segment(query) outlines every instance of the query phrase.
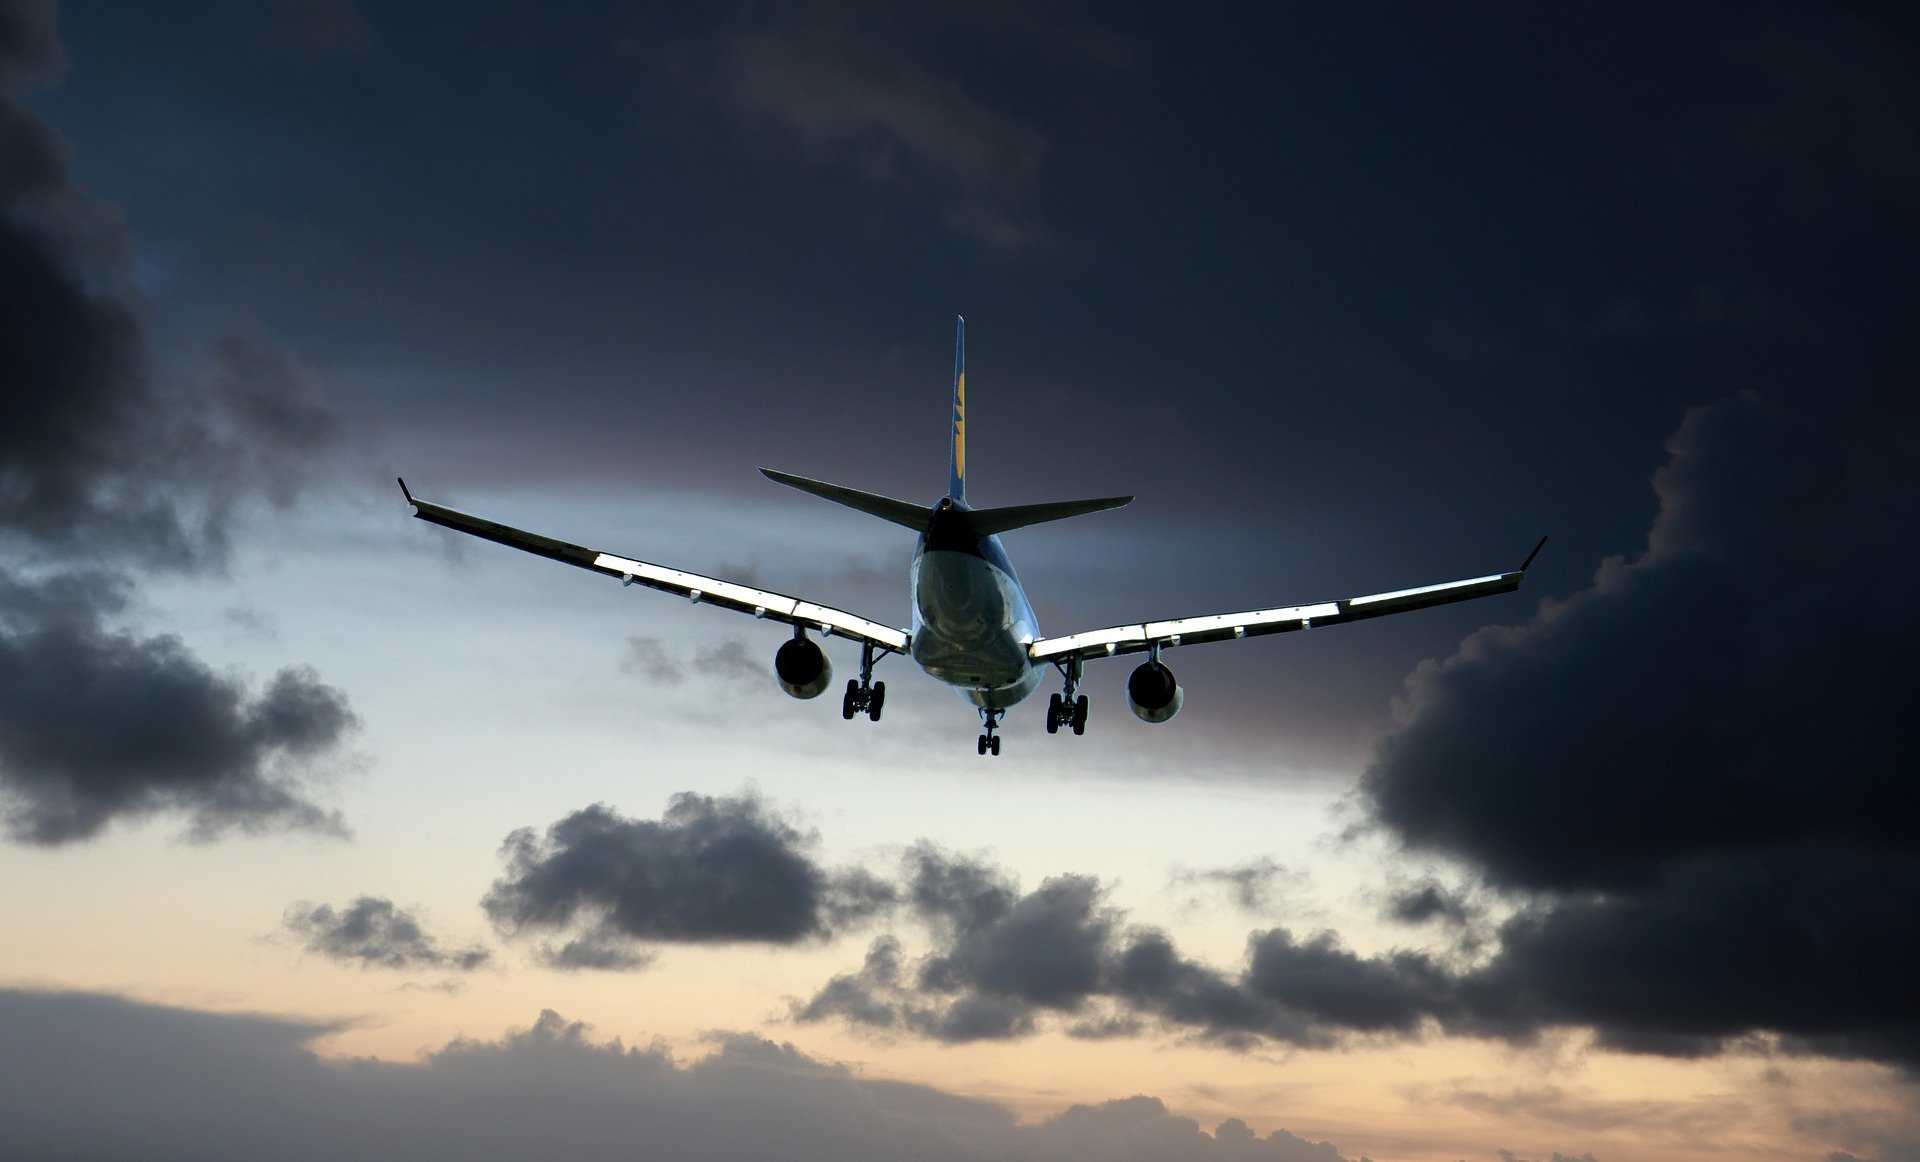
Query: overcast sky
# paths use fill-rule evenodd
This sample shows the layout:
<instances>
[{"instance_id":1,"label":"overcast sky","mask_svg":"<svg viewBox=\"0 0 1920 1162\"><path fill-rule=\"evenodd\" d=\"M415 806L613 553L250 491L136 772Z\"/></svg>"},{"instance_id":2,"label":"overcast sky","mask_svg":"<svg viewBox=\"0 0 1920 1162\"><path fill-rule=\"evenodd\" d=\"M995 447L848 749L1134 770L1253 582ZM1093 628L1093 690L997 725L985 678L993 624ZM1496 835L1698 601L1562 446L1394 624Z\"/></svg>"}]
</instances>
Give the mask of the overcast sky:
<instances>
[{"instance_id":1,"label":"overcast sky","mask_svg":"<svg viewBox=\"0 0 1920 1162\"><path fill-rule=\"evenodd\" d=\"M1920 823L1913 808L1916 488L1912 389L1920 130L1911 20L1801 6L1232 8L510 5L0 4L0 993L0 1157L758 1157L1355 1160L1920 1159ZM767 483L761 464L931 503L944 483L952 317L969 318L971 499L986 505L1135 493L1131 507L1007 535L1045 631L1322 600L1514 568L1540 533L1553 538L1520 594L1312 633L1175 651L1186 709L1159 727L1126 713L1123 661L1090 667L1087 737L1047 737L1039 698L1009 714L1002 757L977 759L971 707L896 658L882 724L783 697L769 673L781 632L413 522L396 488L585 544L785 591L904 626L910 533Z\"/></svg>"}]
</instances>

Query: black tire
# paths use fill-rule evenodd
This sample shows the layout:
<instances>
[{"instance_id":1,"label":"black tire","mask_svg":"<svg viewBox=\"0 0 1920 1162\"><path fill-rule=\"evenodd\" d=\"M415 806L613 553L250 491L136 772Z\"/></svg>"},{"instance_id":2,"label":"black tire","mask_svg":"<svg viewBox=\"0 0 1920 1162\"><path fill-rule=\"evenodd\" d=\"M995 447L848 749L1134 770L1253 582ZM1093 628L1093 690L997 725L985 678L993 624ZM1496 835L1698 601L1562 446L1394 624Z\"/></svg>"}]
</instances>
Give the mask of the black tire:
<instances>
[{"instance_id":1,"label":"black tire","mask_svg":"<svg viewBox=\"0 0 1920 1162\"><path fill-rule=\"evenodd\" d=\"M992 754L997 757L1000 754L1001 746L1001 738L997 735L990 738L989 748Z\"/></svg>"},{"instance_id":2,"label":"black tire","mask_svg":"<svg viewBox=\"0 0 1920 1162\"><path fill-rule=\"evenodd\" d=\"M1056 734L1060 724L1062 701L1060 694L1051 694L1047 714L1046 729L1049 734Z\"/></svg>"},{"instance_id":3,"label":"black tire","mask_svg":"<svg viewBox=\"0 0 1920 1162\"><path fill-rule=\"evenodd\" d=\"M977 753L984 756L987 752L988 740L985 734L978 736L977 745Z\"/></svg>"},{"instance_id":4,"label":"black tire","mask_svg":"<svg viewBox=\"0 0 1920 1162\"><path fill-rule=\"evenodd\" d=\"M851 720L856 712L856 701L858 694L858 684L856 680L850 679L843 697L842 713L843 719Z\"/></svg>"},{"instance_id":5,"label":"black tire","mask_svg":"<svg viewBox=\"0 0 1920 1162\"><path fill-rule=\"evenodd\" d=\"M876 722L880 720L884 704L886 687L884 682L875 682L869 694L867 713L870 721Z\"/></svg>"},{"instance_id":6,"label":"black tire","mask_svg":"<svg viewBox=\"0 0 1920 1162\"><path fill-rule=\"evenodd\" d=\"M1087 724L1089 702L1087 695L1079 695L1075 702L1072 720L1073 731L1076 736L1083 735Z\"/></svg>"}]
</instances>

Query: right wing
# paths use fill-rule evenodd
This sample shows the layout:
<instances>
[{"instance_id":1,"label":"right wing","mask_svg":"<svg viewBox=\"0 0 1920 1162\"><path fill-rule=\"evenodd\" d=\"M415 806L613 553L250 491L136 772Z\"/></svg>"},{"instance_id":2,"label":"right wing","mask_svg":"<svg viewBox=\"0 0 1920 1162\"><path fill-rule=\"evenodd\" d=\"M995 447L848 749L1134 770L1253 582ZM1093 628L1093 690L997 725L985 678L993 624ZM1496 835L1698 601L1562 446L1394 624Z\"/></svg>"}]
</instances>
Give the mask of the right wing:
<instances>
[{"instance_id":1,"label":"right wing","mask_svg":"<svg viewBox=\"0 0 1920 1162\"><path fill-rule=\"evenodd\" d=\"M1137 623L1035 641L1028 648L1033 661L1060 664L1176 646L1244 638L1349 622L1515 591L1520 587L1526 570L1545 543L1543 536L1518 570L1445 583L1305 605Z\"/></svg>"},{"instance_id":2,"label":"right wing","mask_svg":"<svg viewBox=\"0 0 1920 1162\"><path fill-rule=\"evenodd\" d=\"M684 597L697 604L708 604L792 625L802 626L872 644L888 651L905 652L909 638L905 631L859 617L845 611L754 588L591 549L497 523L415 498L401 479L401 486L418 519L560 562Z\"/></svg>"}]
</instances>

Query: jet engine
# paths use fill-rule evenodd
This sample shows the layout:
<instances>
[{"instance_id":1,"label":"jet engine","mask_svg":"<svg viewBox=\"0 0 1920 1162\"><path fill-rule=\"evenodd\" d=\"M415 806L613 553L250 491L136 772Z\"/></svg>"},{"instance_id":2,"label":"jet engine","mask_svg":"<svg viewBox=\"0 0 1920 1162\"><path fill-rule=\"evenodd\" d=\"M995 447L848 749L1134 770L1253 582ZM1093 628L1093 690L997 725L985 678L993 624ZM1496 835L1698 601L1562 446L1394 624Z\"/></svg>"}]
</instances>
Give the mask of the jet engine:
<instances>
[{"instance_id":1,"label":"jet engine","mask_svg":"<svg viewBox=\"0 0 1920 1162\"><path fill-rule=\"evenodd\" d=\"M1130 707L1136 716L1146 723L1164 723L1175 716L1183 704L1184 692L1170 668L1157 661L1149 661L1137 667L1128 678L1127 694Z\"/></svg>"},{"instance_id":2,"label":"jet engine","mask_svg":"<svg viewBox=\"0 0 1920 1162\"><path fill-rule=\"evenodd\" d=\"M774 664L777 681L784 692L797 699L811 699L821 694L831 682L832 672L830 660L815 642L803 637L796 637L784 643L776 653Z\"/></svg>"}]
</instances>

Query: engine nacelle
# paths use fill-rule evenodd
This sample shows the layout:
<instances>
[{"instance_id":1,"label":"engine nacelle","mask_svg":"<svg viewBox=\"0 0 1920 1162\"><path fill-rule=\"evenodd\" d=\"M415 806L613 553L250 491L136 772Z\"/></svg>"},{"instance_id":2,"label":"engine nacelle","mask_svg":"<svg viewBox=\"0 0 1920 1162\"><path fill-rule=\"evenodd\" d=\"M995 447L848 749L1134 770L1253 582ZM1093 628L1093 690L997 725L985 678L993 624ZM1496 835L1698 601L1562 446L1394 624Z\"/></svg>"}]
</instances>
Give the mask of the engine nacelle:
<instances>
[{"instance_id":1,"label":"engine nacelle","mask_svg":"<svg viewBox=\"0 0 1920 1162\"><path fill-rule=\"evenodd\" d=\"M1128 678L1127 693L1130 707L1136 716L1146 723L1164 723L1176 715L1184 702L1184 692L1170 668L1158 661L1149 661L1137 667Z\"/></svg>"},{"instance_id":2,"label":"engine nacelle","mask_svg":"<svg viewBox=\"0 0 1920 1162\"><path fill-rule=\"evenodd\" d=\"M777 681L784 692L797 699L811 699L821 694L832 681L832 670L830 660L815 642L806 638L796 637L783 644L776 653L774 667Z\"/></svg>"}]
</instances>

